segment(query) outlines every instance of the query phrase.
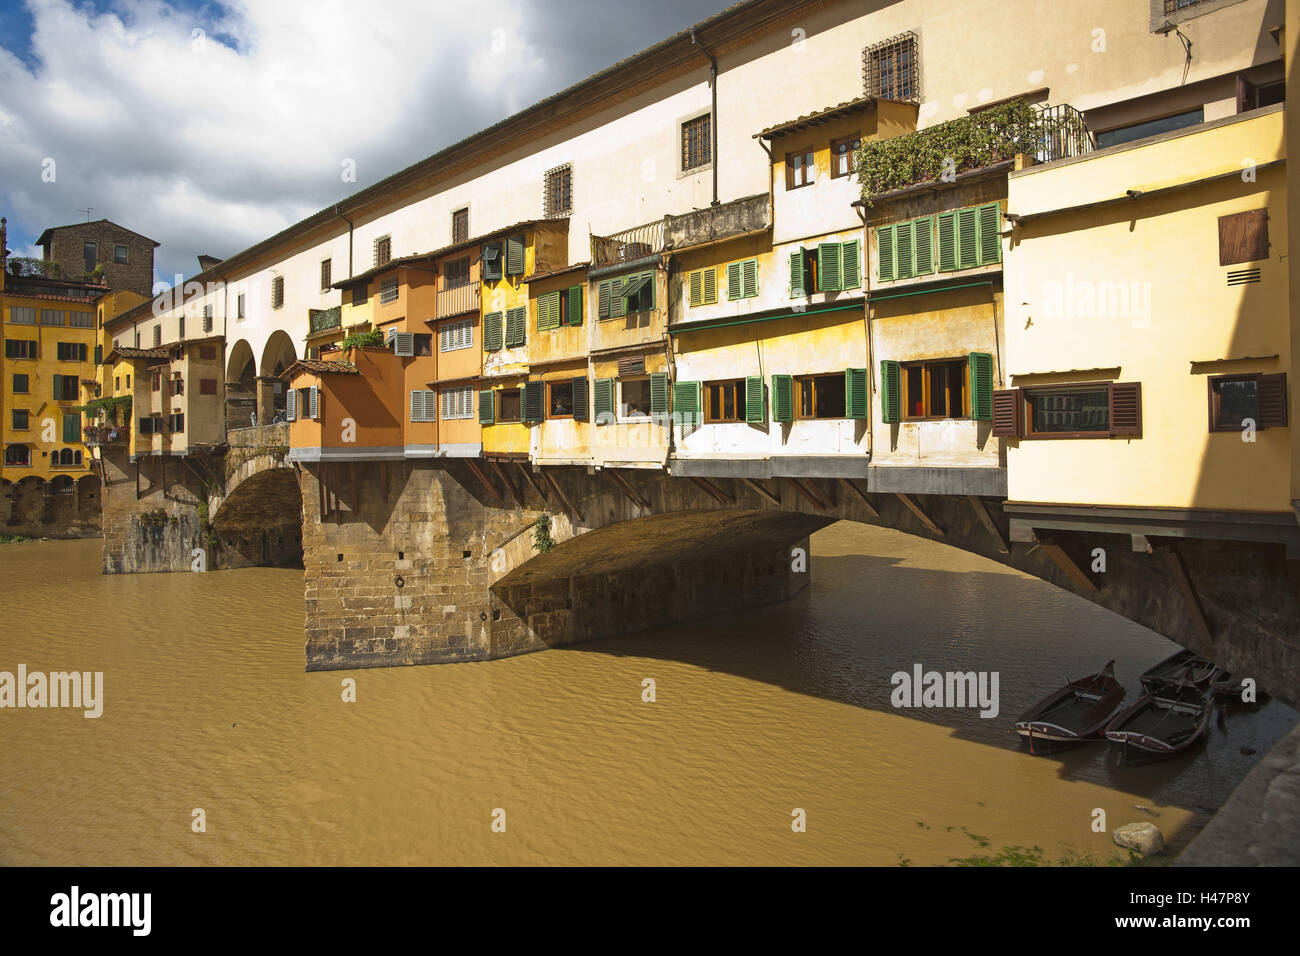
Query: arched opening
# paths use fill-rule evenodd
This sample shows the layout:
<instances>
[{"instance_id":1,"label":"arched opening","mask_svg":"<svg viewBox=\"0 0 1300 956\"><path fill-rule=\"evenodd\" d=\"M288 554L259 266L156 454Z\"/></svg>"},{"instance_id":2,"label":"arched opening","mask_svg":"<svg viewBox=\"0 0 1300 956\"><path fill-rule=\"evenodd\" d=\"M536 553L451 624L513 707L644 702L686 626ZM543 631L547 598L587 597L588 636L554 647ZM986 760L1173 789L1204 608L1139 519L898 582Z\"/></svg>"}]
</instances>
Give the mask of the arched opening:
<instances>
[{"instance_id":1,"label":"arched opening","mask_svg":"<svg viewBox=\"0 0 1300 956\"><path fill-rule=\"evenodd\" d=\"M255 360L251 347L247 341L241 339L231 348L226 374L226 418L231 428L246 427L252 424L257 402L257 385Z\"/></svg>"},{"instance_id":2,"label":"arched opening","mask_svg":"<svg viewBox=\"0 0 1300 956\"><path fill-rule=\"evenodd\" d=\"M286 387L278 377L297 360L297 354L292 340L284 330L275 330L267 341L262 353L259 396L259 421L265 424L273 424L284 420L286 408Z\"/></svg>"}]
</instances>

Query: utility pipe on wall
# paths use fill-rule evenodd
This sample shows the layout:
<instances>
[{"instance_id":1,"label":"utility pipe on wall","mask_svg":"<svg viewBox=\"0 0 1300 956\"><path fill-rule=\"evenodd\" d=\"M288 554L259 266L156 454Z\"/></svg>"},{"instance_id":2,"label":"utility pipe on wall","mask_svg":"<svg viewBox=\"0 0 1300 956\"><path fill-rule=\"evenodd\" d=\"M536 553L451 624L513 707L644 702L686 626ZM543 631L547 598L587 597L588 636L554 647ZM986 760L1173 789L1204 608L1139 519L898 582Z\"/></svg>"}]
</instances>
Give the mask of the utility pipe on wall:
<instances>
[{"instance_id":1,"label":"utility pipe on wall","mask_svg":"<svg viewBox=\"0 0 1300 956\"><path fill-rule=\"evenodd\" d=\"M711 105L710 120L712 175L713 187L712 206L720 206L718 184L718 173L719 165L718 148L717 86L718 68L717 61L699 42L692 27L691 32L691 40L709 60L710 69Z\"/></svg>"}]
</instances>

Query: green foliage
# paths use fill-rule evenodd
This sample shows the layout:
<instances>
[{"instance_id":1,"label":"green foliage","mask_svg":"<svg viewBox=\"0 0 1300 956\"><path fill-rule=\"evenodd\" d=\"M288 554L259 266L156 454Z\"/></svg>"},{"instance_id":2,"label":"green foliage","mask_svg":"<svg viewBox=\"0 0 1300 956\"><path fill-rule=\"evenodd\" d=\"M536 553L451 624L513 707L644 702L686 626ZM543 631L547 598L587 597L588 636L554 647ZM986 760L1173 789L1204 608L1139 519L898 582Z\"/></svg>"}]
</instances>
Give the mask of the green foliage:
<instances>
[{"instance_id":1,"label":"green foliage","mask_svg":"<svg viewBox=\"0 0 1300 956\"><path fill-rule=\"evenodd\" d=\"M118 409L124 409L129 414L133 404L132 396L128 395L98 398L78 407L78 411L101 419Z\"/></svg>"},{"instance_id":2,"label":"green foliage","mask_svg":"<svg viewBox=\"0 0 1300 956\"><path fill-rule=\"evenodd\" d=\"M341 348L345 350L356 347L381 347L383 343L383 334L378 330L371 330L366 332L354 333L346 337L341 344Z\"/></svg>"},{"instance_id":3,"label":"green foliage","mask_svg":"<svg viewBox=\"0 0 1300 956\"><path fill-rule=\"evenodd\" d=\"M945 172L954 175L1011 158L1018 153L1036 154L1043 149L1048 130L1036 109L1021 99L982 111L974 116L957 119L906 135L880 140L863 140L856 157L856 168L864 201L870 204L873 196L912 185L939 180Z\"/></svg>"},{"instance_id":4,"label":"green foliage","mask_svg":"<svg viewBox=\"0 0 1300 956\"><path fill-rule=\"evenodd\" d=\"M138 520L141 526L146 527L161 527L168 523L169 517L164 509L160 508L156 508L142 513L138 516Z\"/></svg>"},{"instance_id":5,"label":"green foliage","mask_svg":"<svg viewBox=\"0 0 1300 956\"><path fill-rule=\"evenodd\" d=\"M0 544L16 544L39 540L36 538L20 534L6 535L8 534L0 534Z\"/></svg>"},{"instance_id":6,"label":"green foliage","mask_svg":"<svg viewBox=\"0 0 1300 956\"><path fill-rule=\"evenodd\" d=\"M550 533L551 525L551 516L544 511L535 524L534 529L533 546L536 551L544 553L552 549L556 544Z\"/></svg>"}]
</instances>

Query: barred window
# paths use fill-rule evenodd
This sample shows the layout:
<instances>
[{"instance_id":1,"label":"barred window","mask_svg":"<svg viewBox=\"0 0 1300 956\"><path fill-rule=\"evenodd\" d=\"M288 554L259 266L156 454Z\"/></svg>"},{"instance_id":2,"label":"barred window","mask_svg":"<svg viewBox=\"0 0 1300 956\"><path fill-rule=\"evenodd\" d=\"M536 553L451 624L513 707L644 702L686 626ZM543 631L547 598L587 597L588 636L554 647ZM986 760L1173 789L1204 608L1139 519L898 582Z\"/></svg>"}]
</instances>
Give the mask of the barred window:
<instances>
[{"instance_id":1,"label":"barred window","mask_svg":"<svg viewBox=\"0 0 1300 956\"><path fill-rule=\"evenodd\" d=\"M284 277L274 277L272 283L272 305L273 309L278 309L284 306Z\"/></svg>"},{"instance_id":2,"label":"barred window","mask_svg":"<svg viewBox=\"0 0 1300 956\"><path fill-rule=\"evenodd\" d=\"M374 265L379 266L385 264L391 260L392 254L391 235L386 235L374 240Z\"/></svg>"},{"instance_id":3,"label":"barred window","mask_svg":"<svg viewBox=\"0 0 1300 956\"><path fill-rule=\"evenodd\" d=\"M711 116L706 114L682 124L682 148L681 167L683 171L706 165L711 162Z\"/></svg>"},{"instance_id":4,"label":"barred window","mask_svg":"<svg viewBox=\"0 0 1300 956\"><path fill-rule=\"evenodd\" d=\"M572 166L568 164L546 172L544 194L544 217L549 218L569 215L572 211Z\"/></svg>"},{"instance_id":5,"label":"barred window","mask_svg":"<svg viewBox=\"0 0 1300 956\"><path fill-rule=\"evenodd\" d=\"M452 212L452 243L459 243L467 240L469 235L468 220L468 207Z\"/></svg>"},{"instance_id":6,"label":"barred window","mask_svg":"<svg viewBox=\"0 0 1300 956\"><path fill-rule=\"evenodd\" d=\"M916 33L908 32L864 49L865 94L891 100L920 101L920 68Z\"/></svg>"},{"instance_id":7,"label":"barred window","mask_svg":"<svg viewBox=\"0 0 1300 956\"><path fill-rule=\"evenodd\" d=\"M385 279L381 282L380 293L380 300L381 304L387 304L396 301L398 297L398 279L395 277Z\"/></svg>"},{"instance_id":8,"label":"barred window","mask_svg":"<svg viewBox=\"0 0 1300 956\"><path fill-rule=\"evenodd\" d=\"M320 266L320 287L321 291L328 291L332 282L332 259L328 258L321 261Z\"/></svg>"}]
</instances>

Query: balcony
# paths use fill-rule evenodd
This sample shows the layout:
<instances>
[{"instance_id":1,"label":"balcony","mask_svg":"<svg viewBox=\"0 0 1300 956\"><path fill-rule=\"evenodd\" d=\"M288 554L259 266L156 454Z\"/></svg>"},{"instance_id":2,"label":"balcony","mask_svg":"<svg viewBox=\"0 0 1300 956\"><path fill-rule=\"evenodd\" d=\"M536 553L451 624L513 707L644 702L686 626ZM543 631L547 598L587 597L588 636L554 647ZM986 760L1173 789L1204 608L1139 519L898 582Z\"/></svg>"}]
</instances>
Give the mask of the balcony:
<instances>
[{"instance_id":1,"label":"balcony","mask_svg":"<svg viewBox=\"0 0 1300 956\"><path fill-rule=\"evenodd\" d=\"M617 233L607 237L591 236L591 270L606 268L648 259L664 249L666 219L661 219Z\"/></svg>"},{"instance_id":2,"label":"balcony","mask_svg":"<svg viewBox=\"0 0 1300 956\"><path fill-rule=\"evenodd\" d=\"M91 446L124 443L128 442L130 437L130 425L92 424L83 427L84 444Z\"/></svg>"},{"instance_id":3,"label":"balcony","mask_svg":"<svg viewBox=\"0 0 1300 956\"><path fill-rule=\"evenodd\" d=\"M438 291L436 302L436 318L440 319L480 310L480 282L475 281Z\"/></svg>"},{"instance_id":4,"label":"balcony","mask_svg":"<svg viewBox=\"0 0 1300 956\"><path fill-rule=\"evenodd\" d=\"M341 305L321 310L309 309L309 335L341 327Z\"/></svg>"},{"instance_id":5,"label":"balcony","mask_svg":"<svg viewBox=\"0 0 1300 956\"><path fill-rule=\"evenodd\" d=\"M665 239L668 248L681 249L704 243L717 241L761 231L769 226L767 193L763 193L716 206L695 210L689 213L669 217L665 225Z\"/></svg>"}]
</instances>

